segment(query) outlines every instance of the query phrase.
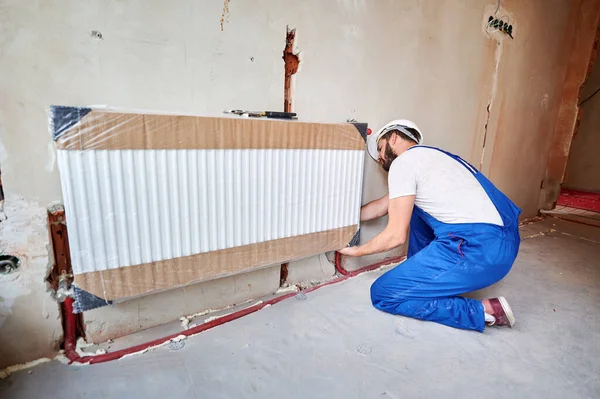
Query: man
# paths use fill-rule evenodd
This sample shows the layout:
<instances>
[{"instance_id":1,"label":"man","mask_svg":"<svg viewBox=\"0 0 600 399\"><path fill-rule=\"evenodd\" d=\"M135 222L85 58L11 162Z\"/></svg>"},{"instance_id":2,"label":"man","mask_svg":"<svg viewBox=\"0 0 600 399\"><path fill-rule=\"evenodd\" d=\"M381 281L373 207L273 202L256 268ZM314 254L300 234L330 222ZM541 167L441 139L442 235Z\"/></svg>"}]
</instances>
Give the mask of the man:
<instances>
[{"instance_id":1,"label":"man","mask_svg":"<svg viewBox=\"0 0 600 399\"><path fill-rule=\"evenodd\" d=\"M522 212L481 173L459 157L436 148L422 146L423 134L413 122L406 120L396 120L389 123L368 139L368 152L388 173L389 194L362 207L360 221L368 221L388 214L389 220L386 229L364 245L346 248L339 252L345 255L359 256L388 251L408 241L408 257L406 261L378 278L370 288L373 306L385 312L427 320L462 329L483 331L486 325L513 326L515 319L511 308L503 297L481 301L458 296L465 293L481 289L499 281L509 272L516 257L520 243L518 216Z\"/></svg>"}]
</instances>

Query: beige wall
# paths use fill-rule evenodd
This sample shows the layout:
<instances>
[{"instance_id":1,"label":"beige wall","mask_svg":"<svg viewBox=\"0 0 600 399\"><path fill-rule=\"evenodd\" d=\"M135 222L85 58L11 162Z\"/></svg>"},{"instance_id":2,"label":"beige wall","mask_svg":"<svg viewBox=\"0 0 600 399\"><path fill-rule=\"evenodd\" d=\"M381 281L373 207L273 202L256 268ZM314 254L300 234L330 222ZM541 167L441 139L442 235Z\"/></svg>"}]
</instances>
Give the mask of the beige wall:
<instances>
[{"instance_id":1,"label":"beige wall","mask_svg":"<svg viewBox=\"0 0 600 399\"><path fill-rule=\"evenodd\" d=\"M221 31L222 1L46 1L0 0L0 164L7 200L8 220L0 223L0 249L14 251L25 260L20 273L28 279L0 277L0 342L17 335L22 339L0 349L0 366L49 354L60 332L57 307L42 284L47 269L39 250L31 257L29 251L46 246L48 238L22 226L15 232L10 205L23 200L26 225L43 226L45 215L37 211L62 198L53 144L48 133L45 109L50 104L97 105L214 115L231 108L280 110L283 105L283 51L286 25L297 28L297 44L302 62L297 76L294 109L303 119L315 121L343 121L350 118L368 122L375 128L396 117L414 119L424 132L427 144L444 147L480 166L485 124L488 123L483 168L530 216L536 214L547 136L556 117L556 97L564 78L566 48L560 38L569 34L578 0L503 0L499 15L509 14L515 26L515 40L497 40L487 36L482 27L497 1L469 0L315 0L299 1L262 0L232 1ZM279 281L276 267L269 272L214 282L86 313L84 317L91 336L99 339L165 322L191 312L275 291ZM333 268L317 257L290 265L290 277L298 280L323 279L333 274ZM386 194L386 176L367 158L364 191L365 202ZM386 224L384 220L364 225L363 238L372 237ZM382 255L347 262L348 269L381 259ZM91 30L101 31L103 39L92 37ZM19 247L16 242L31 241L31 247ZM47 318L39 316L43 309L51 309Z\"/></svg>"},{"instance_id":2,"label":"beige wall","mask_svg":"<svg viewBox=\"0 0 600 399\"><path fill-rule=\"evenodd\" d=\"M569 188L600 193L600 93L596 93L596 95L592 97L581 106L582 112L580 124L575 134L572 145L563 186ZM581 91L580 100L582 101L591 96L594 92L600 88L600 64L596 61L591 74L587 79Z\"/></svg>"},{"instance_id":3,"label":"beige wall","mask_svg":"<svg viewBox=\"0 0 600 399\"><path fill-rule=\"evenodd\" d=\"M566 169L574 132L581 110L578 106L581 87L585 80L590 68L590 60L594 58L597 47L596 39L600 22L600 0L582 0L574 3L569 20L575 22L569 26L573 33L564 35L563 40L560 47L570 49L561 57L567 66L560 102L549 149L539 202L539 207L547 210L555 207L565 175Z\"/></svg>"},{"instance_id":4,"label":"beige wall","mask_svg":"<svg viewBox=\"0 0 600 399\"><path fill-rule=\"evenodd\" d=\"M522 208L525 216L533 216L538 209L539 197L535 192L541 188L559 108L563 99L564 82L570 67L574 70L581 70L581 77L585 74L597 22L600 2L596 0L572 1L531 1L525 2L516 0L502 2L520 21L515 40L504 47L499 68L498 88L488 127L492 134L486 145L483 171ZM575 59L578 65L569 65L569 56L576 40L588 40L576 49L585 55ZM576 29L592 19L593 33ZM518 15L528 15L537 17L524 20L519 19ZM579 6L586 2L586 8Z\"/></svg>"}]
</instances>

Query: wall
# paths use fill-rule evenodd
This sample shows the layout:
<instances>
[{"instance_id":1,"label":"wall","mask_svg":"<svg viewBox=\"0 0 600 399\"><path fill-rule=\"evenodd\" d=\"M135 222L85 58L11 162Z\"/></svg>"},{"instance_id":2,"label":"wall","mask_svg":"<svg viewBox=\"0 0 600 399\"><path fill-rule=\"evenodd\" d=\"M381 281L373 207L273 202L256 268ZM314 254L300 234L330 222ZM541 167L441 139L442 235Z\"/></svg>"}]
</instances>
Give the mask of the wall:
<instances>
[{"instance_id":1,"label":"wall","mask_svg":"<svg viewBox=\"0 0 600 399\"><path fill-rule=\"evenodd\" d=\"M539 197L531 191L542 187L550 148L557 121L558 110L567 100L564 95L566 73L581 71L580 78L585 75L600 10L598 0L585 1L560 1L538 2L507 1L503 2L519 22L519 15L535 15L536 18L520 20L514 41L505 44L498 70L498 90L495 97L488 127L492 134L487 140L483 171L523 209L524 216L534 215L538 209ZM570 74L570 82L576 81L577 74ZM586 30L591 25L593 30Z\"/></svg>"},{"instance_id":2,"label":"wall","mask_svg":"<svg viewBox=\"0 0 600 399\"><path fill-rule=\"evenodd\" d=\"M489 14L495 11L496 1L472 0L381 0L293 1L261 0L224 2L185 0L174 2L150 1L44 1L0 0L0 164L7 201L8 220L0 223L4 234L1 249L15 251L25 259L20 274L13 278L0 277L0 292L10 298L0 303L3 312L0 339L15 336L23 337L3 349L0 366L49 354L60 330L57 309L42 283L47 269L40 250L48 241L40 232L45 222L44 209L50 202L62 199L53 145L47 132L46 107L51 104L78 105L106 104L115 107L217 115L230 108L283 109L283 53L286 25L296 28L301 64L296 78L294 110L304 119L315 121L341 121L351 118L369 122L374 129L398 117L414 119L424 132L427 144L444 147L479 165L530 215L535 215L543 169L544 139L556 116L556 96L565 74L562 55L569 50L558 40L574 22L571 10L579 2L562 0L504 1L498 15L509 12L515 24L516 40L499 42L487 36L483 28ZM195 311L273 292L279 285L278 266L265 271L165 293L85 313L89 337L99 339L155 325ZM334 269L319 256L289 265L291 282L328 278ZM386 175L368 158L365 165L364 202L386 194ZM30 219L16 236L5 234L15 228L10 206L12 202L25 201ZM349 269L403 252L401 248L387 254L346 261ZM363 225L363 240L374 236L387 223L384 219ZM15 242L30 241L29 247L17 247ZM48 319L38 314L48 308Z\"/></svg>"},{"instance_id":3,"label":"wall","mask_svg":"<svg viewBox=\"0 0 600 399\"><path fill-rule=\"evenodd\" d=\"M581 87L591 69L590 61L595 60L598 46L600 17L600 0L582 0L570 11L573 15L570 19L575 20L570 29L574 31L573 35L565 34L561 48L565 46L570 49L570 55L561 54L567 65L557 116L549 148L544 177L541 187L541 194L539 200L539 207L543 209L553 209L556 204L565 175L569 153L573 139L573 135L578 123L582 109L578 107Z\"/></svg>"},{"instance_id":4,"label":"wall","mask_svg":"<svg viewBox=\"0 0 600 399\"><path fill-rule=\"evenodd\" d=\"M596 93L593 97L589 98L595 92L600 88L600 63L595 62L592 72L585 82L580 95L580 101L588 100L581 106L582 112L580 124L575 134L572 145L563 186L569 188L595 192L600 192L600 157L598 157L598 151L600 148L600 93Z\"/></svg>"},{"instance_id":5,"label":"wall","mask_svg":"<svg viewBox=\"0 0 600 399\"><path fill-rule=\"evenodd\" d=\"M17 271L7 275L0 275L0 368L43 357L53 356L62 335L58 306L51 298L46 288L44 280L49 263L48 234L45 217L46 209L38 204L10 193L5 200L5 212L8 218L0 223L0 253L18 254L22 264Z\"/></svg>"}]
</instances>

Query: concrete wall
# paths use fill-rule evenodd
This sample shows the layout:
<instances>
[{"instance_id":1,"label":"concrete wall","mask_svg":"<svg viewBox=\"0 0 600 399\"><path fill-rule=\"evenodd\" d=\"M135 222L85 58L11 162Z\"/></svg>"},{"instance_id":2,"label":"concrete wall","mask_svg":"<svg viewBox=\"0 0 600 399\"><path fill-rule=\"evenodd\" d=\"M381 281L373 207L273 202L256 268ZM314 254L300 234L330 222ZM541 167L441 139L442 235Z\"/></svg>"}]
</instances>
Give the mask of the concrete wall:
<instances>
[{"instance_id":1,"label":"concrete wall","mask_svg":"<svg viewBox=\"0 0 600 399\"><path fill-rule=\"evenodd\" d=\"M580 124L575 134L572 145L567 167L565 179L563 186L574 189L596 192L600 193L600 157L598 156L600 148L600 93L596 93L593 97L589 98L596 90L600 89L600 63L596 61L592 71L581 90L580 100L590 99L581 105L582 112Z\"/></svg>"},{"instance_id":2,"label":"concrete wall","mask_svg":"<svg viewBox=\"0 0 600 399\"><path fill-rule=\"evenodd\" d=\"M20 274L0 278L1 311L0 342L12 341L0 351L0 366L47 355L54 347L60 328L57 307L47 293L43 281L46 271L43 209L52 201L62 200L54 150L47 128L45 109L50 104L81 105L105 104L116 107L216 115L229 108L283 109L283 53L286 25L297 28L297 45L302 59L296 81L294 110L304 119L315 121L343 121L350 118L368 122L375 128L396 117L414 119L425 133L426 143L456 152L491 174L493 180L523 207L527 216L535 215L543 169L544 139L556 116L555 96L564 78L563 54L569 50L559 39L574 24L572 9L578 6L578 0L503 0L498 15L511 15L516 40L492 38L483 30L488 16L496 10L496 1L472 0L322 0L172 1L46 1L0 0L0 164L7 201L7 220L0 223L3 233L0 249L13 252L25 259ZM278 266L263 271L151 296L113 307L87 312L84 316L90 338L101 339L172 320L182 315L273 292L279 285ZM289 265L291 282L328 278L334 269L319 256ZM386 194L386 177L373 161L367 158L363 200L367 202ZM11 207L21 200L29 218L16 234ZM385 226L386 219L363 225L363 239L369 239ZM346 261L349 269L403 252L399 249L390 254ZM488 125L484 157L481 150ZM18 242L31 242L19 248Z\"/></svg>"}]
</instances>

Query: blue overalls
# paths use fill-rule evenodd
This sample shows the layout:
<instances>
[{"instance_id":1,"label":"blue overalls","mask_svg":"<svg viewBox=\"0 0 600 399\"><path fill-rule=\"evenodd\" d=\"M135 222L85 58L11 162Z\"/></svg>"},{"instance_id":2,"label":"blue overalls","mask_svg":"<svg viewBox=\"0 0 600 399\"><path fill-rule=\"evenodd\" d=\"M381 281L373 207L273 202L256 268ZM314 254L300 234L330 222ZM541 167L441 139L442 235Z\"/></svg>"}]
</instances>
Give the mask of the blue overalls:
<instances>
[{"instance_id":1,"label":"blue overalls","mask_svg":"<svg viewBox=\"0 0 600 399\"><path fill-rule=\"evenodd\" d=\"M434 147L425 147L443 152L467 168L480 183L501 216L504 226L482 223L445 224L439 221L415 206L411 218L407 260L378 278L371 287L371 299L375 307L386 312L436 322L456 328L483 331L485 326L483 305L480 301L457 296L492 285L507 275L517 255L520 244L518 221L521 210L483 175L460 157Z\"/></svg>"}]
</instances>

